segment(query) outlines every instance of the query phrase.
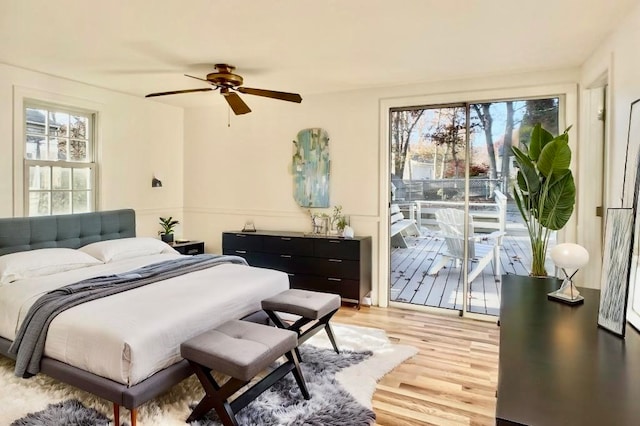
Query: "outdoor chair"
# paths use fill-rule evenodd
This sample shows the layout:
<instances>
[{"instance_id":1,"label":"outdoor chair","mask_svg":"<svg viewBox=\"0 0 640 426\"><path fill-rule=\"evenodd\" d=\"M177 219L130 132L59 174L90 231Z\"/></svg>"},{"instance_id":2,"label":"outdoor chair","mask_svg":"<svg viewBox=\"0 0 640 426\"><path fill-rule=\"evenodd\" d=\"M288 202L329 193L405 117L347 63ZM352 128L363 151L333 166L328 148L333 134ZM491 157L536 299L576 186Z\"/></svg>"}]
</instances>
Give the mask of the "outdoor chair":
<instances>
[{"instance_id":1,"label":"outdoor chair","mask_svg":"<svg viewBox=\"0 0 640 426\"><path fill-rule=\"evenodd\" d=\"M429 275L434 275L449 262L453 261L458 268L464 258L464 211L460 209L447 208L436 211L436 220L446 244L446 251L441 254L440 258L428 272ZM474 234L473 218L469 215L468 250L468 258L474 265L468 275L468 283L472 282L484 269L494 261L494 274L497 278L500 274L500 249L504 232L496 231L489 234Z\"/></svg>"}]
</instances>

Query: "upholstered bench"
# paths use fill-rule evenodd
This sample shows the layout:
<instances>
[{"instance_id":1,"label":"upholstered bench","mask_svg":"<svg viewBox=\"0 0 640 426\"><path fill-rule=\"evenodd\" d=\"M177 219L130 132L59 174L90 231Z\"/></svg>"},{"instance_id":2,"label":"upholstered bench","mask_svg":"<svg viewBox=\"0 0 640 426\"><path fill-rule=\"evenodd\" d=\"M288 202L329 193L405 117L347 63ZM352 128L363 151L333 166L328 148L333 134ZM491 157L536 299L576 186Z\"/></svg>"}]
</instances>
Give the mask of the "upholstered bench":
<instances>
[{"instance_id":1,"label":"upholstered bench","mask_svg":"<svg viewBox=\"0 0 640 426\"><path fill-rule=\"evenodd\" d=\"M329 321L341 306L341 299L339 295L298 289L290 289L262 301L262 309L266 312L277 327L294 331L298 334L298 345L302 343L322 329L325 330L335 351L339 352ZM291 324L287 324L277 312L298 315L300 318ZM310 322L311 326L302 331ZM296 354L300 355L296 347Z\"/></svg>"},{"instance_id":2,"label":"upholstered bench","mask_svg":"<svg viewBox=\"0 0 640 426\"><path fill-rule=\"evenodd\" d=\"M297 356L293 349L297 347L297 336L295 332L274 327L238 320L231 320L216 328L203 333L181 344L181 354L193 367L206 393L204 397L193 410L186 422L192 422L201 418L214 407L224 426L239 424L234 415L288 373L292 372L305 400L310 398L299 364ZM258 374L283 355L288 360L229 403L228 398L250 382ZM210 372L215 371L232 377L220 387Z\"/></svg>"}]
</instances>

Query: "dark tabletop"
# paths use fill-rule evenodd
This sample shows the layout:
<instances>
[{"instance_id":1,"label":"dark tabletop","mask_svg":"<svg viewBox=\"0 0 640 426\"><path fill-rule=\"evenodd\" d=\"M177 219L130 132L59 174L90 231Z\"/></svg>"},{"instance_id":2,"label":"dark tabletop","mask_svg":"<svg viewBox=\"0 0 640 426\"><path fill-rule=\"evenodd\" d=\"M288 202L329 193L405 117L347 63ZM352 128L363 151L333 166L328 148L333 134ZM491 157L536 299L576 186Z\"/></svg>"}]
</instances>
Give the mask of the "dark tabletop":
<instances>
[{"instance_id":1,"label":"dark tabletop","mask_svg":"<svg viewBox=\"0 0 640 426\"><path fill-rule=\"evenodd\" d=\"M560 281L505 274L502 284L500 323L500 361L497 408L497 424L558 425L640 425L640 336L636 330L627 325L625 340L597 326L599 290L579 288L585 299L584 305L572 306L548 300L545 294L558 288Z\"/></svg>"}]
</instances>

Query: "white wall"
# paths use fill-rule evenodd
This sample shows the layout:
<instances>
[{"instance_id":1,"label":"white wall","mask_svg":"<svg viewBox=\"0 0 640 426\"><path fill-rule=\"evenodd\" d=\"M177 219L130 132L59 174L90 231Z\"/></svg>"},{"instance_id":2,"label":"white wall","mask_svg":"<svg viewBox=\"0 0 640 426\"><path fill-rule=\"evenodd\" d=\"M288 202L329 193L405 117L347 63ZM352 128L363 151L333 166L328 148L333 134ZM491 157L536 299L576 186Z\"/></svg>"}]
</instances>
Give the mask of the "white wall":
<instances>
[{"instance_id":1,"label":"white wall","mask_svg":"<svg viewBox=\"0 0 640 426\"><path fill-rule=\"evenodd\" d=\"M581 74L581 82L583 86L588 87L604 73L608 72L609 96L608 115L609 125L608 134L609 138L607 200L608 207L620 207L629 118L629 109L632 102L640 97L640 57L637 52L640 41L640 5L619 25L617 30L604 42L584 64ZM631 141L632 147L637 148L640 141Z\"/></svg>"},{"instance_id":2,"label":"white wall","mask_svg":"<svg viewBox=\"0 0 640 426\"><path fill-rule=\"evenodd\" d=\"M579 70L560 71L432 83L417 85L305 96L301 105L243 95L253 112L244 116L231 116L231 126L227 127L227 110L222 99L220 108L194 108L185 111L185 235L189 238L205 239L208 252L221 252L221 232L241 229L246 220L252 219L260 230L310 231L310 223L306 209L297 206L292 195L291 157L293 153L292 142L300 129L320 127L328 131L330 139L331 164L330 201L332 205L342 204L344 213L349 215L357 235L371 235L373 239L373 258L374 304L378 300L377 293L386 291L383 285L388 278L388 244L378 237L386 234L387 218L386 197L382 196L387 190L386 139L380 126L380 106L395 99L428 96L432 99L476 100L497 93L497 89L517 96L539 86L577 83ZM384 294L379 301L387 300Z\"/></svg>"},{"instance_id":3,"label":"white wall","mask_svg":"<svg viewBox=\"0 0 640 426\"><path fill-rule=\"evenodd\" d=\"M22 162L19 150L14 153L14 138L19 149L21 141L22 97L31 97L40 100L61 103L77 107L91 108L98 111L99 209L135 208L138 220L137 225L139 235L156 235L158 229L158 215L172 215L182 219L183 188L183 110L156 102L10 66L0 64L0 218L22 214L21 173ZM163 188L151 189L151 181L154 170L162 175Z\"/></svg>"},{"instance_id":4,"label":"white wall","mask_svg":"<svg viewBox=\"0 0 640 426\"><path fill-rule=\"evenodd\" d=\"M585 107L583 108L582 125L585 135L588 131L589 121L584 115L588 109L588 94L586 89L608 83L607 119L605 157L605 207L628 207L632 205L632 192L625 194L624 206L622 200L622 191L624 179L630 104L640 98L640 58L637 53L640 40L640 6L638 6L620 24L614 33L609 36L584 64L581 71L581 85L584 89ZM597 237L589 226L578 226L578 243L583 243ZM637 152L640 141L630 140L629 153ZM600 276L596 275L589 286L600 288ZM589 173L584 174L584 187L598 183L589 181ZM635 161L632 154L627 167L635 167ZM591 161L599 161L596 157ZM602 252L596 254L602 257Z\"/></svg>"}]
</instances>

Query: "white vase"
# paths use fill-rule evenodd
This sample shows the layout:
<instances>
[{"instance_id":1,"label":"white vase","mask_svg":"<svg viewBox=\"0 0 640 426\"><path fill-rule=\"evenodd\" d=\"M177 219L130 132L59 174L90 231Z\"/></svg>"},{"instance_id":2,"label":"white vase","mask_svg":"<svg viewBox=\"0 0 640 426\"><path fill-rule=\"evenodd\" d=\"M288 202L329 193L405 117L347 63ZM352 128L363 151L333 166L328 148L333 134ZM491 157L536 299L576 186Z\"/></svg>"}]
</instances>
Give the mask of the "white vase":
<instances>
[{"instance_id":1,"label":"white vase","mask_svg":"<svg viewBox=\"0 0 640 426\"><path fill-rule=\"evenodd\" d=\"M353 228L349 226L345 226L345 227L342 233L342 236L346 238L353 238L354 236L354 232Z\"/></svg>"}]
</instances>

